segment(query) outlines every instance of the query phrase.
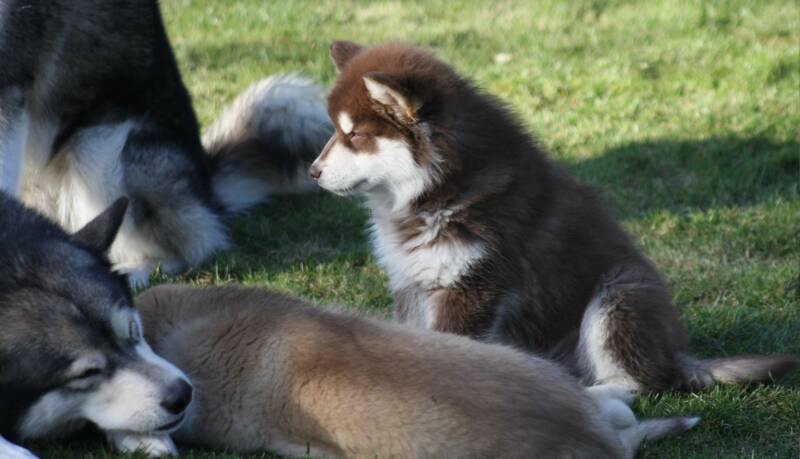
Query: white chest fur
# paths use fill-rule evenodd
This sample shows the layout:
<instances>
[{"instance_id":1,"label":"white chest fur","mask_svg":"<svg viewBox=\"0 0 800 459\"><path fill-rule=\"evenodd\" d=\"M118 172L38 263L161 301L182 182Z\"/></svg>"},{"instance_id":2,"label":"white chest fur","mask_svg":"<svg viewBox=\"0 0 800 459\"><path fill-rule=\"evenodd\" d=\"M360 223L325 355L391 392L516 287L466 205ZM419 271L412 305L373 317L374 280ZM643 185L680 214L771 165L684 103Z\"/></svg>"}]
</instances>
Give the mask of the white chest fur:
<instances>
[{"instance_id":1,"label":"white chest fur","mask_svg":"<svg viewBox=\"0 0 800 459\"><path fill-rule=\"evenodd\" d=\"M392 291L411 290L405 297L415 304L404 304L407 314L406 321L425 328L435 327L435 307L430 300L437 290L453 286L467 272L472 265L484 256L484 247L481 243L467 242L450 238L437 238L449 222L453 210L443 209L432 213L421 215L423 223L414 237L408 239L388 217L373 215L372 240L376 259L386 272Z\"/></svg>"},{"instance_id":2,"label":"white chest fur","mask_svg":"<svg viewBox=\"0 0 800 459\"><path fill-rule=\"evenodd\" d=\"M26 141L22 185L22 200L53 218L69 231L73 231L81 227L101 212L116 198L122 195L123 181L121 155L129 134L135 123L131 121L97 126L81 130L65 145L55 158L51 160L51 147L53 139L58 131L58 125L43 119L31 123L31 128Z\"/></svg>"}]
</instances>

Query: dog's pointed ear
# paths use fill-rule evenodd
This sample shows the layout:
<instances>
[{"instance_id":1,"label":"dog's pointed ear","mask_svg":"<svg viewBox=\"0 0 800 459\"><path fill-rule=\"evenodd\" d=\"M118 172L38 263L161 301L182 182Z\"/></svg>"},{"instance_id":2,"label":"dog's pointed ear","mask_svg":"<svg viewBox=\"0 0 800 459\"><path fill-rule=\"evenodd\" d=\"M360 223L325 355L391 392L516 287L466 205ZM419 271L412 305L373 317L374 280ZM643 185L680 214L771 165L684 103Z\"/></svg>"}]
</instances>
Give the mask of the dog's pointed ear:
<instances>
[{"instance_id":1,"label":"dog's pointed ear","mask_svg":"<svg viewBox=\"0 0 800 459\"><path fill-rule=\"evenodd\" d=\"M398 80L386 74L375 72L371 72L366 74L363 78L367 91L371 99L387 107L397 116L402 120L412 122L418 120L418 113L423 104L421 100L411 92L411 90L405 86Z\"/></svg>"},{"instance_id":2,"label":"dog's pointed ear","mask_svg":"<svg viewBox=\"0 0 800 459\"><path fill-rule=\"evenodd\" d=\"M123 221L128 205L128 198L122 197L115 201L103 212L88 223L81 229L72 235L72 240L83 245L92 250L98 253L106 253L112 244Z\"/></svg>"},{"instance_id":3,"label":"dog's pointed ear","mask_svg":"<svg viewBox=\"0 0 800 459\"><path fill-rule=\"evenodd\" d=\"M340 72L354 56L360 53L364 48L364 47L354 42L342 40L336 40L338 41L333 41L330 47L330 55L332 60Z\"/></svg>"}]
</instances>

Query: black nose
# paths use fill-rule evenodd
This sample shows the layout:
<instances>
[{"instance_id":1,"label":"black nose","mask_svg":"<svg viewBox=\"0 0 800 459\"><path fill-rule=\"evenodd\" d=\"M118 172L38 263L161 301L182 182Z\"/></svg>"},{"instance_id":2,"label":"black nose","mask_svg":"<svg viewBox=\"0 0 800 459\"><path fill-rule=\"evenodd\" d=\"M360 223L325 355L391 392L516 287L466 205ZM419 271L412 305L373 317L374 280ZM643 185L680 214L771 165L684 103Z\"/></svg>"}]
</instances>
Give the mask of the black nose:
<instances>
[{"instance_id":1,"label":"black nose","mask_svg":"<svg viewBox=\"0 0 800 459\"><path fill-rule=\"evenodd\" d=\"M309 174L313 180L319 180L320 177L322 173L322 171L316 164L312 164L312 165L309 170Z\"/></svg>"},{"instance_id":2,"label":"black nose","mask_svg":"<svg viewBox=\"0 0 800 459\"><path fill-rule=\"evenodd\" d=\"M193 389L191 385L183 379L180 379L168 387L164 399L161 403L161 406L169 413L177 415L184 411L191 401Z\"/></svg>"}]
</instances>

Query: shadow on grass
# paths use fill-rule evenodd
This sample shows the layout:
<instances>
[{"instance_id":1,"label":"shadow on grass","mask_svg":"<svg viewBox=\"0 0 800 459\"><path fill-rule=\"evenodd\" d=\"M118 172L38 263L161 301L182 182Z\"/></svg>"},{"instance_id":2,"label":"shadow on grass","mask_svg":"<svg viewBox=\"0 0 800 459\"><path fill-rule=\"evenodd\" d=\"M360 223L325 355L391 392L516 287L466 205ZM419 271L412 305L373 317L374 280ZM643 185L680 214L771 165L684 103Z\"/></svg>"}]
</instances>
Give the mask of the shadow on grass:
<instances>
[{"instance_id":1,"label":"shadow on grass","mask_svg":"<svg viewBox=\"0 0 800 459\"><path fill-rule=\"evenodd\" d=\"M747 207L775 198L800 196L800 144L793 142L779 143L763 137L715 137L701 140L655 140L626 144L609 149L602 156L566 165L583 182L593 184L610 196L609 200L622 218L637 218L661 209L679 213L689 210L731 206ZM296 268L300 264L314 265L344 263L351 267L369 264L369 249L365 237L367 212L353 200L341 198L322 192L293 196L276 196L270 203L233 220L232 232L236 250L220 255L212 261L216 268L205 266L189 276L189 280L212 269L224 269L232 278L239 279L255 270L268 275Z\"/></svg>"},{"instance_id":2,"label":"shadow on grass","mask_svg":"<svg viewBox=\"0 0 800 459\"><path fill-rule=\"evenodd\" d=\"M188 274L186 280L196 280L215 269L223 269L222 277L231 277L239 280L256 272L268 276L307 266L343 264L351 268L367 265L370 257L366 239L367 212L353 200L345 199L321 192L296 195L276 196L268 203L232 220L231 225L232 238L235 242L234 250L217 255L211 262Z\"/></svg>"},{"instance_id":3,"label":"shadow on grass","mask_svg":"<svg viewBox=\"0 0 800 459\"><path fill-rule=\"evenodd\" d=\"M690 339L690 348L693 353L704 358L709 358L742 355L761 355L780 354L800 356L800 342L796 338L800 333L800 314L785 306L773 309L756 310L743 306L732 306L718 309L696 309L683 316ZM800 384L800 371L782 382L795 386Z\"/></svg>"},{"instance_id":4,"label":"shadow on grass","mask_svg":"<svg viewBox=\"0 0 800 459\"><path fill-rule=\"evenodd\" d=\"M681 212L690 209L705 209L730 206L745 207L757 204L778 196L793 197L800 195L800 144L794 141L776 142L762 136L749 137L715 137L698 140L670 140L662 139L626 144L609 149L600 156L582 162L568 163L567 167L582 181L598 186L606 193L622 218L634 218L659 210Z\"/></svg>"}]
</instances>

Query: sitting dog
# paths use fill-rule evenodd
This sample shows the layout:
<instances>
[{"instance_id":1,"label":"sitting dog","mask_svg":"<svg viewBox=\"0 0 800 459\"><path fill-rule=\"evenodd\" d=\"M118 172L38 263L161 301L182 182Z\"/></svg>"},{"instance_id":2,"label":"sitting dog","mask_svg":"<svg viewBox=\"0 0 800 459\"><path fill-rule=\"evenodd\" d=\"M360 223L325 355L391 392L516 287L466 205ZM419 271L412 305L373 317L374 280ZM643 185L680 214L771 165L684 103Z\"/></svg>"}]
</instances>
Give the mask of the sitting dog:
<instances>
[{"instance_id":1,"label":"sitting dog","mask_svg":"<svg viewBox=\"0 0 800 459\"><path fill-rule=\"evenodd\" d=\"M157 352L187 372L198 391L182 426L174 435L178 442L237 451L249 451L265 448L287 456L410 458L632 458L641 440L676 434L693 426L699 419L682 417L639 421L615 393L583 389L557 364L505 346L488 344L449 334L431 332L315 308L302 301L260 289L235 287L197 288L163 284L141 294L135 299L147 338Z\"/></svg>"},{"instance_id":2,"label":"sitting dog","mask_svg":"<svg viewBox=\"0 0 800 459\"><path fill-rule=\"evenodd\" d=\"M156 0L130 0L116 3L81 0L30 1L8 0L0 2L0 187L50 217L70 232L79 229L119 196L130 200L128 215L108 255L117 270L128 273L133 284L144 284L157 264L168 274L196 265L231 242L220 217L260 203L271 193L301 189L307 166L329 135L330 125L316 87L307 79L293 76L276 76L257 83L245 90L209 129L201 142L197 119L171 49Z\"/></svg>"},{"instance_id":3,"label":"sitting dog","mask_svg":"<svg viewBox=\"0 0 800 459\"><path fill-rule=\"evenodd\" d=\"M106 432L111 443L121 451L145 450L153 455L173 454L176 450L168 434L179 426L192 397L192 386L180 370L154 354L143 337L140 318L134 309L126 276L111 272L105 253L111 245L126 210L127 202L121 199L75 234L69 235L53 223L0 192L0 348L0 456L4 459L26 459L34 457L30 452L8 441L12 440L65 435L90 421Z\"/></svg>"},{"instance_id":4,"label":"sitting dog","mask_svg":"<svg viewBox=\"0 0 800 459\"><path fill-rule=\"evenodd\" d=\"M350 42L334 42L330 54L341 73L328 98L328 110L337 130L309 171L323 189L342 195L362 194L371 213L374 253L388 276L399 320L419 327L461 334L534 351L565 364L591 384L607 384L635 392L677 388L700 389L716 383L764 382L797 368L799 359L788 357L739 357L699 360L688 354L686 334L667 289L659 274L592 192L546 158L537 143L499 101L483 93L434 56L415 47L395 44L366 48Z\"/></svg>"}]
</instances>

